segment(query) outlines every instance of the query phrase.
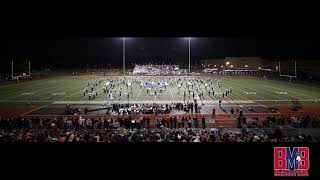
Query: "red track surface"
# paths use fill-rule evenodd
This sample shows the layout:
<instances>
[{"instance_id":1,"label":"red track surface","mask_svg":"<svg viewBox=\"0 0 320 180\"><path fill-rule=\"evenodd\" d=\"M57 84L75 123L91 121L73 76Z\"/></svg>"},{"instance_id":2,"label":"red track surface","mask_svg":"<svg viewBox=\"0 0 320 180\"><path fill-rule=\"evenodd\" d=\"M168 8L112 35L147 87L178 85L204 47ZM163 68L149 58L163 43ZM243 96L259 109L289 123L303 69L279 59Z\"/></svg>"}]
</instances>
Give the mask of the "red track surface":
<instances>
[{"instance_id":1,"label":"red track surface","mask_svg":"<svg viewBox=\"0 0 320 180\"><path fill-rule=\"evenodd\" d=\"M269 116L292 116L315 115L320 115L320 105L304 105L303 108L297 111L293 111L290 105L279 105L274 108L278 108L277 113L246 113L243 115L247 118L258 118L259 120L263 120ZM221 127L219 126L228 127L237 127L237 121L236 117L233 117L229 114L216 114L215 121L212 121L212 114L192 114L188 115L176 115L176 117L197 117L199 118L199 125L201 125L201 119L203 115L207 120L207 127ZM21 116L21 114L25 113L39 107L35 106L26 106L20 105L18 106L0 106L0 114L3 116ZM97 119L108 118L112 118L117 119L115 118L120 117L116 115L109 116L103 115L90 115L86 116L81 116L84 117ZM164 117L167 118L171 116L174 117L174 115L157 115L159 116L151 115L142 115L142 116L146 117L150 117L152 126L155 122L156 117L160 118ZM46 118L61 117L61 115L25 115L28 117L39 117ZM131 115L132 118L137 118L137 119L141 117L141 115L136 115ZM70 115L69 117L74 118L78 118L75 116ZM129 117L127 116L120 116L121 117ZM62 117L66 117L63 114Z\"/></svg>"}]
</instances>

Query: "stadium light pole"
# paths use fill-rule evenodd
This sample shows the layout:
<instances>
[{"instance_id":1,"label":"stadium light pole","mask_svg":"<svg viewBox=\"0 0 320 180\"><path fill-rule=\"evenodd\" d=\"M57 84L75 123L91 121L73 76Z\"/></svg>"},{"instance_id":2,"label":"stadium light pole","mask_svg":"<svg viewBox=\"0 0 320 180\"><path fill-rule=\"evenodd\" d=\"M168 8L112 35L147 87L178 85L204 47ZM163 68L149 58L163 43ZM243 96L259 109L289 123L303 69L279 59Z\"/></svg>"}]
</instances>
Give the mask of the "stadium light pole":
<instances>
[{"instance_id":1,"label":"stadium light pole","mask_svg":"<svg viewBox=\"0 0 320 180\"><path fill-rule=\"evenodd\" d=\"M295 60L295 77L297 80L297 70L296 67L297 69L297 64Z\"/></svg>"},{"instance_id":2,"label":"stadium light pole","mask_svg":"<svg viewBox=\"0 0 320 180\"><path fill-rule=\"evenodd\" d=\"M123 38L123 73L125 76L125 42L126 38L124 36Z\"/></svg>"},{"instance_id":3,"label":"stadium light pole","mask_svg":"<svg viewBox=\"0 0 320 180\"><path fill-rule=\"evenodd\" d=\"M29 62L29 79L31 76L30 63L30 59Z\"/></svg>"},{"instance_id":4,"label":"stadium light pole","mask_svg":"<svg viewBox=\"0 0 320 180\"><path fill-rule=\"evenodd\" d=\"M190 51L191 47L190 49L190 42L191 38L189 36L188 41L189 55L189 75L191 75L191 69L190 56L191 52Z\"/></svg>"},{"instance_id":5,"label":"stadium light pole","mask_svg":"<svg viewBox=\"0 0 320 180\"><path fill-rule=\"evenodd\" d=\"M280 64L280 60L278 63L278 69L280 77L281 75L281 71L280 66L281 68Z\"/></svg>"},{"instance_id":6,"label":"stadium light pole","mask_svg":"<svg viewBox=\"0 0 320 180\"><path fill-rule=\"evenodd\" d=\"M11 64L12 66L12 80L13 78L13 69L14 65L13 62L14 64L13 59Z\"/></svg>"}]
</instances>

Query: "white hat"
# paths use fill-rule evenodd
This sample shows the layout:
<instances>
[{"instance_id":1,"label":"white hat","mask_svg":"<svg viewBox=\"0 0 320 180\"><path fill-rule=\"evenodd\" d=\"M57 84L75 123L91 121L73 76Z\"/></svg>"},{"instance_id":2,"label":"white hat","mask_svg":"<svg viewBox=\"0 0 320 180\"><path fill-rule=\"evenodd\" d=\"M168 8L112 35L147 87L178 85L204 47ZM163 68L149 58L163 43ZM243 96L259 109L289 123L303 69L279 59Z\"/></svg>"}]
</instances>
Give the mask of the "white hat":
<instances>
[{"instance_id":1,"label":"white hat","mask_svg":"<svg viewBox=\"0 0 320 180\"><path fill-rule=\"evenodd\" d=\"M179 138L177 139L181 139L181 135L179 133L177 137Z\"/></svg>"},{"instance_id":2,"label":"white hat","mask_svg":"<svg viewBox=\"0 0 320 180\"><path fill-rule=\"evenodd\" d=\"M192 142L200 142L200 141L198 137Z\"/></svg>"},{"instance_id":3,"label":"white hat","mask_svg":"<svg viewBox=\"0 0 320 180\"><path fill-rule=\"evenodd\" d=\"M219 131L215 128L212 128L211 127L210 132L214 132Z\"/></svg>"}]
</instances>

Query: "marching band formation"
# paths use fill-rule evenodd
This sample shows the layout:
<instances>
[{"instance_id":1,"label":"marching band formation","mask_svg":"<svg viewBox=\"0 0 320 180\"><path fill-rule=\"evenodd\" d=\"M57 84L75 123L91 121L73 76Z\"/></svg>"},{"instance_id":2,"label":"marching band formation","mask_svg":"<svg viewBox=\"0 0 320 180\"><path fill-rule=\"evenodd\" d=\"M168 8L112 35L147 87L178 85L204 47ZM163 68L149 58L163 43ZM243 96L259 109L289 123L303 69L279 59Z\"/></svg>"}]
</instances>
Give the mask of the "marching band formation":
<instances>
[{"instance_id":1,"label":"marching band formation","mask_svg":"<svg viewBox=\"0 0 320 180\"><path fill-rule=\"evenodd\" d=\"M206 99L209 100L214 99L214 97L218 98L220 101L232 93L232 88L230 87L226 88L226 87L222 85L223 83L220 79L212 78L186 77L173 76L169 77L158 77L136 76L126 76L122 77L118 77L100 78L95 79L91 82L88 82L83 90L83 97L85 97L89 100L95 100L98 96L102 96L108 100L130 100L130 98L133 94L133 86L139 89L139 96L153 96L156 98L160 95L169 90L173 99L176 94L183 94L183 101L202 101ZM138 97L134 97L133 99L138 99Z\"/></svg>"}]
</instances>

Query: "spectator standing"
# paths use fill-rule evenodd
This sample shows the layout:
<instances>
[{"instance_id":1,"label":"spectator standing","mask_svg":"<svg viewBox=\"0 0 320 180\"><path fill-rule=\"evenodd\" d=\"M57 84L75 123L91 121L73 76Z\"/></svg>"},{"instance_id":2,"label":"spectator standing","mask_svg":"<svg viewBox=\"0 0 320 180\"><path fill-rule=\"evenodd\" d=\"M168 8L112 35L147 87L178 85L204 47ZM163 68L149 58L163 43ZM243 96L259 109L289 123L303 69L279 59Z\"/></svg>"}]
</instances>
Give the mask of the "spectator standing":
<instances>
[{"instance_id":1,"label":"spectator standing","mask_svg":"<svg viewBox=\"0 0 320 180\"><path fill-rule=\"evenodd\" d=\"M182 126L182 118L179 118L177 119L178 127L179 128L183 127Z\"/></svg>"},{"instance_id":2,"label":"spectator standing","mask_svg":"<svg viewBox=\"0 0 320 180\"><path fill-rule=\"evenodd\" d=\"M238 128L241 128L241 117L239 117L237 118L238 122Z\"/></svg>"},{"instance_id":3,"label":"spectator standing","mask_svg":"<svg viewBox=\"0 0 320 180\"><path fill-rule=\"evenodd\" d=\"M170 117L170 128L173 128L173 119L174 118Z\"/></svg>"},{"instance_id":4,"label":"spectator standing","mask_svg":"<svg viewBox=\"0 0 320 180\"><path fill-rule=\"evenodd\" d=\"M167 118L166 121L166 127L169 128L170 128L170 118Z\"/></svg>"},{"instance_id":5,"label":"spectator standing","mask_svg":"<svg viewBox=\"0 0 320 180\"><path fill-rule=\"evenodd\" d=\"M191 128L192 122L191 117L189 117L188 120L188 128Z\"/></svg>"},{"instance_id":6,"label":"spectator standing","mask_svg":"<svg viewBox=\"0 0 320 180\"><path fill-rule=\"evenodd\" d=\"M174 129L176 129L177 125L177 117L175 116L173 120L174 122Z\"/></svg>"},{"instance_id":7,"label":"spectator standing","mask_svg":"<svg viewBox=\"0 0 320 180\"><path fill-rule=\"evenodd\" d=\"M198 117L195 117L194 120L195 128L199 128L199 122Z\"/></svg>"},{"instance_id":8,"label":"spectator standing","mask_svg":"<svg viewBox=\"0 0 320 180\"><path fill-rule=\"evenodd\" d=\"M216 112L215 108L213 108L212 113L212 118L215 118L215 114Z\"/></svg>"},{"instance_id":9,"label":"spectator standing","mask_svg":"<svg viewBox=\"0 0 320 180\"><path fill-rule=\"evenodd\" d=\"M206 127L205 121L205 117L203 115L202 118L202 128L205 129Z\"/></svg>"},{"instance_id":10,"label":"spectator standing","mask_svg":"<svg viewBox=\"0 0 320 180\"><path fill-rule=\"evenodd\" d=\"M241 108L239 112L239 117L243 117L243 110Z\"/></svg>"},{"instance_id":11,"label":"spectator standing","mask_svg":"<svg viewBox=\"0 0 320 180\"><path fill-rule=\"evenodd\" d=\"M165 127L165 123L166 124L165 118L162 118L161 125Z\"/></svg>"},{"instance_id":12,"label":"spectator standing","mask_svg":"<svg viewBox=\"0 0 320 180\"><path fill-rule=\"evenodd\" d=\"M184 128L185 126L186 118L184 117L182 117L181 124L181 126L179 127Z\"/></svg>"},{"instance_id":13,"label":"spectator standing","mask_svg":"<svg viewBox=\"0 0 320 180\"><path fill-rule=\"evenodd\" d=\"M233 106L230 111L231 115L233 116L234 115L234 111Z\"/></svg>"}]
</instances>

